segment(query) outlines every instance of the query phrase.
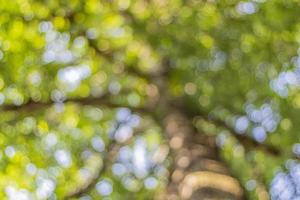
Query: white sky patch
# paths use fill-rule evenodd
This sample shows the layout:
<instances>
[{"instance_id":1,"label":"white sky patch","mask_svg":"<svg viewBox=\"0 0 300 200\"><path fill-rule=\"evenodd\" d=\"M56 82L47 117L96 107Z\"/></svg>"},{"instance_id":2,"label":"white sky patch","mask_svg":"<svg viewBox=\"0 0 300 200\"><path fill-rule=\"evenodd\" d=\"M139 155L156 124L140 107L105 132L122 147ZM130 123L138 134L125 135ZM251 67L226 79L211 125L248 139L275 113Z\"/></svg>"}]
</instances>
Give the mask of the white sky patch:
<instances>
[{"instance_id":1,"label":"white sky patch","mask_svg":"<svg viewBox=\"0 0 300 200\"><path fill-rule=\"evenodd\" d=\"M39 27L39 31L43 33L45 33L46 47L43 55L43 59L45 63L55 62L62 63L66 63L71 62L74 58L74 56L72 52L68 47L69 47L70 37L69 33L61 33L55 30L54 29L52 24L53 23L44 21L40 23Z\"/></svg>"},{"instance_id":2,"label":"white sky patch","mask_svg":"<svg viewBox=\"0 0 300 200\"><path fill-rule=\"evenodd\" d=\"M2 105L5 101L5 97L2 92L1 94L0 92L0 105Z\"/></svg>"},{"instance_id":3,"label":"white sky patch","mask_svg":"<svg viewBox=\"0 0 300 200\"><path fill-rule=\"evenodd\" d=\"M12 186L8 186L5 188L5 192L9 200L29 200L33 199L31 194L28 190L24 189L19 189L19 190Z\"/></svg>"},{"instance_id":4,"label":"white sky patch","mask_svg":"<svg viewBox=\"0 0 300 200\"><path fill-rule=\"evenodd\" d=\"M74 47L79 49L84 47L85 43L86 45L86 39L82 36L80 36L74 39L76 40L74 40L73 45Z\"/></svg>"},{"instance_id":5,"label":"white sky patch","mask_svg":"<svg viewBox=\"0 0 300 200\"><path fill-rule=\"evenodd\" d=\"M296 57L292 58L292 62L295 67L294 69L280 72L277 77L270 81L270 86L273 91L277 93L280 97L284 98L288 96L290 87L291 88L299 88L300 84L300 57L299 55ZM299 47L298 52L300 52L300 48Z\"/></svg>"},{"instance_id":6,"label":"white sky patch","mask_svg":"<svg viewBox=\"0 0 300 200\"><path fill-rule=\"evenodd\" d=\"M115 38L119 38L123 36L125 33L124 29L119 27L118 28L114 28L108 31L110 32L108 33L111 37Z\"/></svg>"},{"instance_id":7,"label":"white sky patch","mask_svg":"<svg viewBox=\"0 0 300 200\"><path fill-rule=\"evenodd\" d=\"M270 190L271 199L282 200L290 199L297 200L300 198L300 164L296 164L296 163L292 161L287 168L288 168L288 172L278 172L273 179Z\"/></svg>"},{"instance_id":8,"label":"white sky patch","mask_svg":"<svg viewBox=\"0 0 300 200\"><path fill-rule=\"evenodd\" d=\"M39 26L39 31L41 32L45 32L43 33L50 31L53 27L52 23L50 22L44 21L40 23Z\"/></svg>"},{"instance_id":9,"label":"white sky patch","mask_svg":"<svg viewBox=\"0 0 300 200\"><path fill-rule=\"evenodd\" d=\"M300 143L297 143L293 145L293 152L298 156L300 156Z\"/></svg>"},{"instance_id":10,"label":"white sky patch","mask_svg":"<svg viewBox=\"0 0 300 200\"><path fill-rule=\"evenodd\" d=\"M134 172L136 176L141 178L147 176L148 172L147 158L146 147L146 142L141 138L140 138L136 140L136 141L133 152L133 164L135 169Z\"/></svg>"},{"instance_id":11,"label":"white sky patch","mask_svg":"<svg viewBox=\"0 0 300 200\"><path fill-rule=\"evenodd\" d=\"M71 51L68 48L70 37L68 33L60 33L56 31L52 30L51 30L46 33L46 42L47 42L45 51L43 55L43 59L45 63L55 62L62 63L67 63L71 62L74 58L74 56Z\"/></svg>"},{"instance_id":12,"label":"white sky patch","mask_svg":"<svg viewBox=\"0 0 300 200\"><path fill-rule=\"evenodd\" d=\"M121 147L119 151L119 158L118 158L120 161L125 163L130 162L131 159L133 155L132 149L127 146L123 146L125 147Z\"/></svg>"},{"instance_id":13,"label":"white sky patch","mask_svg":"<svg viewBox=\"0 0 300 200\"><path fill-rule=\"evenodd\" d=\"M52 91L51 94L51 98L54 102L58 103L62 103L66 98L65 93L59 90L56 90L56 89Z\"/></svg>"},{"instance_id":14,"label":"white sky patch","mask_svg":"<svg viewBox=\"0 0 300 200\"><path fill-rule=\"evenodd\" d=\"M116 117L119 122L123 122L127 121L130 117L131 116L131 112L130 109L126 108L120 108L117 113Z\"/></svg>"},{"instance_id":15,"label":"white sky patch","mask_svg":"<svg viewBox=\"0 0 300 200\"><path fill-rule=\"evenodd\" d=\"M99 182L96 185L96 189L99 194L103 196L108 196L113 192L113 188L110 182L106 180L103 180Z\"/></svg>"},{"instance_id":16,"label":"white sky patch","mask_svg":"<svg viewBox=\"0 0 300 200\"><path fill-rule=\"evenodd\" d=\"M132 137L133 133L133 131L131 127L127 125L124 125L119 128L118 129L115 134L114 136L116 140L116 141L121 143L126 141L130 138Z\"/></svg>"},{"instance_id":17,"label":"white sky patch","mask_svg":"<svg viewBox=\"0 0 300 200\"><path fill-rule=\"evenodd\" d=\"M262 142L266 139L267 135L265 129L263 127L259 126L260 127L255 127L252 131L253 136L256 141L261 142Z\"/></svg>"},{"instance_id":18,"label":"white sky patch","mask_svg":"<svg viewBox=\"0 0 300 200\"><path fill-rule=\"evenodd\" d=\"M236 132L240 134L245 134L243 133L251 132L252 135L256 141L261 142L265 141L267 137L267 134L270 133L274 132L277 128L281 120L281 118L279 114L270 104L266 103L264 104L258 108L252 104L248 104L245 109L247 114L248 115L240 116L235 120L235 124L234 124Z\"/></svg>"},{"instance_id":19,"label":"white sky patch","mask_svg":"<svg viewBox=\"0 0 300 200\"><path fill-rule=\"evenodd\" d=\"M57 150L54 155L55 158L59 165L60 165L65 168L66 168L70 167L72 163L72 159L70 154L69 151L63 149L61 150Z\"/></svg>"},{"instance_id":20,"label":"white sky patch","mask_svg":"<svg viewBox=\"0 0 300 200\"><path fill-rule=\"evenodd\" d=\"M243 117L239 117L236 122L235 126L235 130L239 133L244 133L247 129L249 125L249 121L247 117L245 116L241 116Z\"/></svg>"},{"instance_id":21,"label":"white sky patch","mask_svg":"<svg viewBox=\"0 0 300 200\"><path fill-rule=\"evenodd\" d=\"M289 88L293 87L298 86L300 85L299 78L296 72L291 71L288 71L284 72L280 72L277 78L273 79L270 83L271 89L276 92L279 96L283 97L287 97L288 95Z\"/></svg>"},{"instance_id":22,"label":"white sky patch","mask_svg":"<svg viewBox=\"0 0 300 200\"><path fill-rule=\"evenodd\" d=\"M52 194L53 193L56 186L56 184L53 180L44 178L39 178L37 181L37 185L38 187L36 191L36 195L38 199L48 199Z\"/></svg>"},{"instance_id":23,"label":"white sky patch","mask_svg":"<svg viewBox=\"0 0 300 200\"><path fill-rule=\"evenodd\" d=\"M45 139L45 143L48 148L52 147L57 144L58 141L57 137L54 133L50 133L45 137L44 141Z\"/></svg>"},{"instance_id":24,"label":"white sky patch","mask_svg":"<svg viewBox=\"0 0 300 200\"><path fill-rule=\"evenodd\" d=\"M31 175L35 175L37 172L37 167L32 163L30 163L26 165L26 169L27 173Z\"/></svg>"},{"instance_id":25,"label":"white sky patch","mask_svg":"<svg viewBox=\"0 0 300 200\"><path fill-rule=\"evenodd\" d=\"M147 189L155 189L157 187L158 183L157 179L153 177L149 177L145 179L144 184Z\"/></svg>"},{"instance_id":26,"label":"white sky patch","mask_svg":"<svg viewBox=\"0 0 300 200\"><path fill-rule=\"evenodd\" d=\"M91 72L90 67L87 65L81 64L83 65L74 66L70 66L59 70L58 73L58 77L59 81L67 85L68 89L69 90L71 91L75 89L80 85L81 81L90 76Z\"/></svg>"},{"instance_id":27,"label":"white sky patch","mask_svg":"<svg viewBox=\"0 0 300 200\"><path fill-rule=\"evenodd\" d=\"M29 81L32 85L36 86L40 85L41 81L42 81L41 74L37 71L30 73L28 79L29 77Z\"/></svg>"},{"instance_id":28,"label":"white sky patch","mask_svg":"<svg viewBox=\"0 0 300 200\"><path fill-rule=\"evenodd\" d=\"M103 141L101 137L95 136L97 137L93 137L91 141L92 145L92 146L96 151L100 152L104 151L105 147L105 143Z\"/></svg>"},{"instance_id":29,"label":"white sky patch","mask_svg":"<svg viewBox=\"0 0 300 200\"><path fill-rule=\"evenodd\" d=\"M98 36L97 30L94 28L89 28L86 32L86 34L87 38L92 39L96 39Z\"/></svg>"},{"instance_id":30,"label":"white sky patch","mask_svg":"<svg viewBox=\"0 0 300 200\"><path fill-rule=\"evenodd\" d=\"M111 94L116 95L120 92L121 88L121 87L120 83L119 83L115 81L113 82L111 82L108 87L108 89Z\"/></svg>"},{"instance_id":31,"label":"white sky patch","mask_svg":"<svg viewBox=\"0 0 300 200\"><path fill-rule=\"evenodd\" d=\"M128 125L129 125L133 127L137 127L139 125L140 121L140 117L137 115L133 114L132 116L131 114L130 120L129 118Z\"/></svg>"},{"instance_id":32,"label":"white sky patch","mask_svg":"<svg viewBox=\"0 0 300 200\"><path fill-rule=\"evenodd\" d=\"M237 6L236 8L239 13L242 14L254 14L256 11L257 10L256 5L254 2L248 1L250 2L240 2Z\"/></svg>"},{"instance_id":33,"label":"white sky patch","mask_svg":"<svg viewBox=\"0 0 300 200\"><path fill-rule=\"evenodd\" d=\"M250 180L249 181L248 180L246 184L246 188L248 191L252 191L256 188L257 184L255 180Z\"/></svg>"},{"instance_id":34,"label":"white sky patch","mask_svg":"<svg viewBox=\"0 0 300 200\"><path fill-rule=\"evenodd\" d=\"M46 43L44 51L42 58L43 60L46 64L51 62L60 63L64 64L72 62L80 57L84 50L83 48L86 42L85 38L80 36L75 39L72 44L71 38L69 32L60 32L56 30L54 28L52 23L48 21L44 21L39 24L39 31L44 34ZM96 35L94 29L89 29L88 34L87 32L87 37L91 39L95 39L97 34Z\"/></svg>"},{"instance_id":35,"label":"white sky patch","mask_svg":"<svg viewBox=\"0 0 300 200\"><path fill-rule=\"evenodd\" d=\"M121 177L122 176L127 172L127 168L122 164L118 163L114 163L116 164L113 164L112 169L113 173L116 175Z\"/></svg>"},{"instance_id":36,"label":"white sky patch","mask_svg":"<svg viewBox=\"0 0 300 200\"><path fill-rule=\"evenodd\" d=\"M5 153L7 157L12 158L15 154L16 152L14 147L12 146L7 146L5 149Z\"/></svg>"}]
</instances>

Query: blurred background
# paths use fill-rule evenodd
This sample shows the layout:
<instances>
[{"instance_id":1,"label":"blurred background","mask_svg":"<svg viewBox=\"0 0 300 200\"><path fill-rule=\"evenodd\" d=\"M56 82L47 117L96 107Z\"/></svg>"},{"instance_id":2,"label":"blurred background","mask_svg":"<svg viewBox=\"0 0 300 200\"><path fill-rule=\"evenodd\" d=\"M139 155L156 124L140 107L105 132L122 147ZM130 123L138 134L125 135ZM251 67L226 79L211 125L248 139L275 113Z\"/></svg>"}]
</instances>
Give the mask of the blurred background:
<instances>
[{"instance_id":1,"label":"blurred background","mask_svg":"<svg viewBox=\"0 0 300 200\"><path fill-rule=\"evenodd\" d=\"M223 199L276 200L300 200L300 92L300 49L300 2L295 0L251 0L247 1L233 0L93 0L0 0L0 199L17 200L75 199L84 200L100 199L109 200L147 200Z\"/></svg>"}]
</instances>

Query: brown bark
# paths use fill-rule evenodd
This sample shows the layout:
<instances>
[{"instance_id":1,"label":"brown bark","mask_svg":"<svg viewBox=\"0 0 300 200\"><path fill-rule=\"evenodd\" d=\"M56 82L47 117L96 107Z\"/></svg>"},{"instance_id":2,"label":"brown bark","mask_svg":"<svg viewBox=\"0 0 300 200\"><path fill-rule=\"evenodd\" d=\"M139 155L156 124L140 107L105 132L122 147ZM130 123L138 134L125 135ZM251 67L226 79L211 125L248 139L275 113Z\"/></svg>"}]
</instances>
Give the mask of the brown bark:
<instances>
[{"instance_id":1,"label":"brown bark","mask_svg":"<svg viewBox=\"0 0 300 200\"><path fill-rule=\"evenodd\" d=\"M164 120L165 130L168 136L170 148L172 149L171 153L173 157L173 169L170 175L170 181L167 187L165 199L170 200L188 199L193 200L203 200L207 199L214 200L224 199L239 200L244 199L243 190L238 181L238 180L233 177L228 169L220 159L218 155L218 150L216 146L214 137L199 133L194 129L190 120L182 113L175 109L171 109L166 116Z\"/></svg>"}]
</instances>

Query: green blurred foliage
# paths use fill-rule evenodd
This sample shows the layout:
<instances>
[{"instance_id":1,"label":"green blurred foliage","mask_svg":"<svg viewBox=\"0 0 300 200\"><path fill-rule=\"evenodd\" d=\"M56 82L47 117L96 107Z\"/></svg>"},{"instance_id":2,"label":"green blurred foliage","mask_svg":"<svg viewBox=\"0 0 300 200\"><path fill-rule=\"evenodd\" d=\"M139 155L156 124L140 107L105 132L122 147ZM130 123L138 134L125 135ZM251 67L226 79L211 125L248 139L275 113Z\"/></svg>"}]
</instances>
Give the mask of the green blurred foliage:
<instances>
[{"instance_id":1,"label":"green blurred foliage","mask_svg":"<svg viewBox=\"0 0 300 200\"><path fill-rule=\"evenodd\" d=\"M170 95L174 98L181 98L194 112L203 113L223 121L229 126L236 127L237 118L248 116L248 124L245 136L265 144L274 146L280 150L280 156L272 156L258 149L247 150L232 134L210 121L196 121L197 127L207 134L216 135L221 142L221 154L245 188L251 179L257 181L258 186L247 191L248 199L261 199L260 184L268 188L274 176L284 165L287 160L294 157L293 146L298 143L300 126L298 113L300 108L299 83L299 65L300 14L298 1L271 0L239 1L154 0L150 1L136 0L114 0L110 1L88 0L84 1L76 0L0 0L0 101L2 107L27 105L28 102L54 102L46 108L21 111L1 111L0 138L0 199L6 199L10 194L25 193L39 199L60 199L79 185L84 176L101 166L103 152L93 148L91 141L96 138L108 147L111 140L108 134L116 122L116 115L120 110L106 106L81 105L75 102L61 103L68 99L96 97L109 93L111 101L124 107L141 108L152 99L157 89L149 79L130 72L137 71L143 74L154 74L163 69L162 60L168 59L171 67L166 78ZM132 172L125 172L127 180L108 170L101 179L110 182L114 190L102 199L153 199L154 194L165 186L169 160L165 159L155 171L151 169L147 176L140 177ZM147 116L140 116L140 123L151 124L138 135L120 146L133 149L138 140L144 141L148 153L167 144L164 134L158 124ZM257 109L266 104L279 116L272 131L268 131L266 138L261 141L252 134L260 122L251 121L247 108ZM148 176L159 182L154 188L144 186ZM88 194L95 199L102 198L95 188ZM54 188L49 192L42 188L43 184ZM60 161L54 155L62 155L66 161ZM289 77L283 78L285 72L290 72Z\"/></svg>"}]
</instances>

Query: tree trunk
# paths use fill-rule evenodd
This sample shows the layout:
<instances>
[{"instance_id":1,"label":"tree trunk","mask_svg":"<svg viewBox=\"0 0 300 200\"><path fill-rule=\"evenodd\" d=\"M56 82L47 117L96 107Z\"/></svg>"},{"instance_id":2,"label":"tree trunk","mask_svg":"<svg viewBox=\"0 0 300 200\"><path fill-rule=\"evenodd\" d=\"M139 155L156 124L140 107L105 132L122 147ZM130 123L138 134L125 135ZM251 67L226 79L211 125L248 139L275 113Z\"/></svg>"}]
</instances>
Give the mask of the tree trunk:
<instances>
[{"instance_id":1,"label":"tree trunk","mask_svg":"<svg viewBox=\"0 0 300 200\"><path fill-rule=\"evenodd\" d=\"M223 200L227 199L234 200L240 200L244 199L243 190L238 181L232 177L227 167L220 160L215 142L215 137L199 133L196 131L191 122L184 114L174 108L168 110L168 112L164 120L165 132L167 133L173 159L173 168L171 173L170 171L170 181L167 187L165 199L170 200L182 200L186 199L195 200Z\"/></svg>"}]
</instances>

